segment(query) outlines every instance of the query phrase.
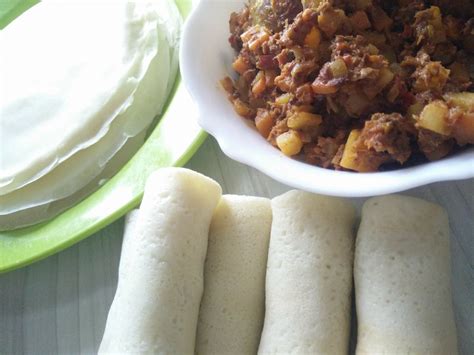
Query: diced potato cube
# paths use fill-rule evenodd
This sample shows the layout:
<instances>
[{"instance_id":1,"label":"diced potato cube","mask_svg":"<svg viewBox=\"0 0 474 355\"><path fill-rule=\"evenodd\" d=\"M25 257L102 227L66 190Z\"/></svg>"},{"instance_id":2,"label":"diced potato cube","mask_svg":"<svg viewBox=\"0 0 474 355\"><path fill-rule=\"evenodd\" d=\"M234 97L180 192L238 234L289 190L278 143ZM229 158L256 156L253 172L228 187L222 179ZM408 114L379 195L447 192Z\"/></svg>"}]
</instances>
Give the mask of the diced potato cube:
<instances>
[{"instance_id":1,"label":"diced potato cube","mask_svg":"<svg viewBox=\"0 0 474 355\"><path fill-rule=\"evenodd\" d=\"M226 77L220 81L220 83L222 87L228 94L232 94L234 90L234 88L232 80L230 77Z\"/></svg>"},{"instance_id":2,"label":"diced potato cube","mask_svg":"<svg viewBox=\"0 0 474 355\"><path fill-rule=\"evenodd\" d=\"M387 68L383 68L379 70L379 75L375 84L373 85L365 85L362 89L369 99L371 100L384 90L385 87L393 80L394 76L393 72L389 69Z\"/></svg>"},{"instance_id":3,"label":"diced potato cube","mask_svg":"<svg viewBox=\"0 0 474 355\"><path fill-rule=\"evenodd\" d=\"M352 130L349 135L349 136L345 145L343 155L340 164L343 167L347 169L356 170L355 168L356 166L355 162L356 154L356 150L354 144L359 137L361 132L361 130Z\"/></svg>"},{"instance_id":4,"label":"diced potato cube","mask_svg":"<svg viewBox=\"0 0 474 355\"><path fill-rule=\"evenodd\" d=\"M299 153L303 147L303 143L297 132L293 130L286 131L288 132L283 133L276 138L276 142L278 147L282 152L284 154L288 156L293 156Z\"/></svg>"},{"instance_id":5,"label":"diced potato cube","mask_svg":"<svg viewBox=\"0 0 474 355\"><path fill-rule=\"evenodd\" d=\"M249 69L250 69L250 64L245 61L241 56L238 56L232 65L233 69L238 73L242 75Z\"/></svg>"},{"instance_id":6,"label":"diced potato cube","mask_svg":"<svg viewBox=\"0 0 474 355\"><path fill-rule=\"evenodd\" d=\"M389 102L394 103L397 98L400 94L400 89L399 85L395 84L391 86L391 87L388 91L386 97Z\"/></svg>"},{"instance_id":7,"label":"diced potato cube","mask_svg":"<svg viewBox=\"0 0 474 355\"><path fill-rule=\"evenodd\" d=\"M319 27L328 37L332 37L337 31L342 24L346 20L346 16L344 11L340 9L332 9L322 12L318 17L318 23Z\"/></svg>"},{"instance_id":8,"label":"diced potato cube","mask_svg":"<svg viewBox=\"0 0 474 355\"><path fill-rule=\"evenodd\" d=\"M429 10L431 10L432 18L432 24L436 27L442 27L443 25L442 21L441 12L440 8L436 6L431 6Z\"/></svg>"},{"instance_id":9,"label":"diced potato cube","mask_svg":"<svg viewBox=\"0 0 474 355\"><path fill-rule=\"evenodd\" d=\"M268 137L274 124L274 120L272 116L267 110L263 110L259 109L255 118L255 121L256 127L259 132L264 138Z\"/></svg>"},{"instance_id":10,"label":"diced potato cube","mask_svg":"<svg viewBox=\"0 0 474 355\"><path fill-rule=\"evenodd\" d=\"M434 90L438 91L442 90L448 79L450 74L450 71L444 67L441 63L437 62L430 62L420 69L420 72L413 86L417 92L421 92L429 90Z\"/></svg>"},{"instance_id":11,"label":"diced potato cube","mask_svg":"<svg viewBox=\"0 0 474 355\"><path fill-rule=\"evenodd\" d=\"M266 89L266 84L265 75L263 71L259 71L252 84L252 93L253 93L255 97L259 97Z\"/></svg>"},{"instance_id":12,"label":"diced potato cube","mask_svg":"<svg viewBox=\"0 0 474 355\"><path fill-rule=\"evenodd\" d=\"M371 55L375 55L379 54L380 51L379 50L377 47L370 43L369 43L367 47L369 51L369 52Z\"/></svg>"},{"instance_id":13,"label":"diced potato cube","mask_svg":"<svg viewBox=\"0 0 474 355\"><path fill-rule=\"evenodd\" d=\"M329 64L331 72L334 78L341 78L346 76L348 72L347 66L342 58L338 58Z\"/></svg>"},{"instance_id":14,"label":"diced potato cube","mask_svg":"<svg viewBox=\"0 0 474 355\"><path fill-rule=\"evenodd\" d=\"M457 106L467 111L474 111L474 93L468 92L461 92L459 93L449 93L444 96L445 100L447 101L450 106Z\"/></svg>"},{"instance_id":15,"label":"diced potato cube","mask_svg":"<svg viewBox=\"0 0 474 355\"><path fill-rule=\"evenodd\" d=\"M262 45L264 42L268 41L268 40L270 36L269 34L265 32L262 32L256 36L252 40L248 42L248 46L250 50L254 52L258 50Z\"/></svg>"},{"instance_id":16,"label":"diced potato cube","mask_svg":"<svg viewBox=\"0 0 474 355\"><path fill-rule=\"evenodd\" d=\"M274 81L277 75L277 72L274 70L266 70L265 73L265 83L268 88L273 88L274 86Z\"/></svg>"},{"instance_id":17,"label":"diced potato cube","mask_svg":"<svg viewBox=\"0 0 474 355\"><path fill-rule=\"evenodd\" d=\"M261 45L269 39L270 35L267 29L263 26L256 25L251 27L241 35L241 38L244 43L247 43L249 50L253 52L257 51L261 46Z\"/></svg>"},{"instance_id":18,"label":"diced potato cube","mask_svg":"<svg viewBox=\"0 0 474 355\"><path fill-rule=\"evenodd\" d=\"M390 69L386 68L382 68L380 71L380 73L379 77L377 81L377 86L382 89L384 88L393 80L394 76L394 75Z\"/></svg>"},{"instance_id":19,"label":"diced potato cube","mask_svg":"<svg viewBox=\"0 0 474 355\"><path fill-rule=\"evenodd\" d=\"M327 95L336 93L337 92L339 88L335 85L331 85L324 83L321 82L316 79L312 84L312 89L315 94Z\"/></svg>"},{"instance_id":20,"label":"diced potato cube","mask_svg":"<svg viewBox=\"0 0 474 355\"><path fill-rule=\"evenodd\" d=\"M293 95L290 93L286 93L281 95L275 99L275 103L278 105L282 105L282 106L289 103L293 98Z\"/></svg>"},{"instance_id":21,"label":"diced potato cube","mask_svg":"<svg viewBox=\"0 0 474 355\"><path fill-rule=\"evenodd\" d=\"M449 135L451 130L450 130L447 119L448 117L448 106L442 101L438 100L432 102L424 107L423 111L421 113L417 118L417 122L419 126L426 129L437 133L443 135Z\"/></svg>"},{"instance_id":22,"label":"diced potato cube","mask_svg":"<svg viewBox=\"0 0 474 355\"><path fill-rule=\"evenodd\" d=\"M319 115L306 112L298 112L287 118L287 123L288 127L294 129L301 129L319 126L322 122L322 117Z\"/></svg>"},{"instance_id":23,"label":"diced potato cube","mask_svg":"<svg viewBox=\"0 0 474 355\"><path fill-rule=\"evenodd\" d=\"M452 128L454 137L458 143L462 145L465 144L474 144L474 111L463 114L458 117L454 123Z\"/></svg>"},{"instance_id":24,"label":"diced potato cube","mask_svg":"<svg viewBox=\"0 0 474 355\"><path fill-rule=\"evenodd\" d=\"M350 94L345 102L344 106L348 114L354 117L357 117L363 114L364 112L370 104L370 101L366 95L361 91L356 91Z\"/></svg>"},{"instance_id":25,"label":"diced potato cube","mask_svg":"<svg viewBox=\"0 0 474 355\"><path fill-rule=\"evenodd\" d=\"M306 36L304 41L305 45L311 48L316 49L318 48L321 41L321 34L319 30L314 26L313 26L310 31Z\"/></svg>"},{"instance_id":26,"label":"diced potato cube","mask_svg":"<svg viewBox=\"0 0 474 355\"><path fill-rule=\"evenodd\" d=\"M241 100L239 99L235 99L233 103L234 107L234 111L235 110L237 114L246 118L251 118L253 114L254 113L250 107Z\"/></svg>"},{"instance_id":27,"label":"diced potato cube","mask_svg":"<svg viewBox=\"0 0 474 355\"><path fill-rule=\"evenodd\" d=\"M416 103L408 107L407 114L408 118L415 119L415 116L419 116L423 110L423 108L424 108L422 104L418 102L416 102Z\"/></svg>"},{"instance_id":28,"label":"diced potato cube","mask_svg":"<svg viewBox=\"0 0 474 355\"><path fill-rule=\"evenodd\" d=\"M357 148L358 139L361 133L361 130L355 129L350 132L349 136L345 145L343 155L340 164L343 168L352 170L360 172L367 172L374 171L373 167L365 164L364 160L358 159Z\"/></svg>"}]
</instances>

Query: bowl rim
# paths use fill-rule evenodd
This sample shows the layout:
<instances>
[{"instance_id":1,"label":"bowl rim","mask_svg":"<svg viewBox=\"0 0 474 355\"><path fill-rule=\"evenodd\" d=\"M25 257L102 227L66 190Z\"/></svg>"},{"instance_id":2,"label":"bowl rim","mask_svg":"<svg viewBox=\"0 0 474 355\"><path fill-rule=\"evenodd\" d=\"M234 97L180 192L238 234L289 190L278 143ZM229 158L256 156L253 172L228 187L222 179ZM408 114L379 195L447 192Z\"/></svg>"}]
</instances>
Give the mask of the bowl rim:
<instances>
[{"instance_id":1,"label":"bowl rim","mask_svg":"<svg viewBox=\"0 0 474 355\"><path fill-rule=\"evenodd\" d=\"M252 167L280 182L296 188L322 194L347 197L366 197L398 192L435 182L467 179L474 177L474 147L444 159L401 169L381 172L361 173L325 169L284 156L279 150L266 142L267 147L258 148L262 154L255 154L254 144L259 140L264 140L254 129L250 130L244 119L235 113L223 90L217 85L206 85L205 80L197 74L200 61L196 59L196 50L200 40L209 40L201 20L220 7L215 4L227 6L243 4L243 0L226 1L216 0L201 0L191 13L183 28L180 50L180 60L183 82L195 103L198 110L198 124L215 138L223 152L232 159ZM240 124L220 119L218 125L216 118L221 116L218 108L211 99L217 89L221 92L221 100L226 102L232 113L227 110L225 114L239 119ZM236 134L246 130L247 137ZM239 143L244 143L236 146L236 137L239 137ZM229 19L229 13L224 18ZM471 161L472 165L465 163Z\"/></svg>"}]
</instances>

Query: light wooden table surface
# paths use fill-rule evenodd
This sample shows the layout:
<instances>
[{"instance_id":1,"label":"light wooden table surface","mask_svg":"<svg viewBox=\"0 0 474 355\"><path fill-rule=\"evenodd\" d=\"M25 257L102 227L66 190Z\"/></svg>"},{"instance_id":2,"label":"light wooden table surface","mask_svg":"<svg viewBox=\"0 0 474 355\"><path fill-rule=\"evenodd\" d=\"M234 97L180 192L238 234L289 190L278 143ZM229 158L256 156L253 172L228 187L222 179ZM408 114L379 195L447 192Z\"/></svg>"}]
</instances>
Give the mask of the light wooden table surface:
<instances>
[{"instance_id":1,"label":"light wooden table surface","mask_svg":"<svg viewBox=\"0 0 474 355\"><path fill-rule=\"evenodd\" d=\"M124 220L120 220L103 230L65 251L25 268L0 276L0 354L92 354L96 352L101 339L108 310L115 292ZM408 191L404 193L439 203L446 208L450 216L453 275L454 302L461 354L474 354L474 180L452 183L440 183ZM214 178L221 184L225 193L244 194L273 197L289 189L258 172L225 157L214 140L209 138L186 166ZM358 208L365 199L353 199Z\"/></svg>"}]
</instances>

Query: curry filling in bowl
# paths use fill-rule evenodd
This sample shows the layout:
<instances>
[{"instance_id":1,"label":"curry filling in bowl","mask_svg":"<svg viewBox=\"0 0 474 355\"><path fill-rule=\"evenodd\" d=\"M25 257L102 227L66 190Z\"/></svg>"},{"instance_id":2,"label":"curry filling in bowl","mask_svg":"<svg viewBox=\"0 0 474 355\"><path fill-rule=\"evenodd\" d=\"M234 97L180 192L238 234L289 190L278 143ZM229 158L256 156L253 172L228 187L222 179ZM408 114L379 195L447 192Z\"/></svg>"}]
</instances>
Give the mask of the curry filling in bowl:
<instances>
[{"instance_id":1,"label":"curry filling in bowl","mask_svg":"<svg viewBox=\"0 0 474 355\"><path fill-rule=\"evenodd\" d=\"M474 142L474 4L468 0L448 1L400 0L396 1L356 0L250 0L240 12L232 13L230 19L230 44L237 54L232 66L236 73L233 80L229 76L221 81L238 114L254 122L259 133L285 154L321 167L365 172L376 171L431 160L436 160Z\"/></svg>"}]
</instances>

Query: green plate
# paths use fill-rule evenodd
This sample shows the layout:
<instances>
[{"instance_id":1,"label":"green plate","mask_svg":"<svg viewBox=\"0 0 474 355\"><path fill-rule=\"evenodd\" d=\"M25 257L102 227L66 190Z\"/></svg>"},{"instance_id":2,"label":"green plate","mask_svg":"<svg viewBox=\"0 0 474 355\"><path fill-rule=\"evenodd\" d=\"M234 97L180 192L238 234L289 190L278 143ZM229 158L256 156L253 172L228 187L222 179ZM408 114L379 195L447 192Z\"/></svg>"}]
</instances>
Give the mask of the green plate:
<instances>
[{"instance_id":1,"label":"green plate","mask_svg":"<svg viewBox=\"0 0 474 355\"><path fill-rule=\"evenodd\" d=\"M192 105L181 81L178 77L173 92L159 122L143 146L129 162L111 179L97 191L81 202L50 221L16 231L0 232L0 273L9 271L37 261L66 248L89 236L122 216L140 203L143 193L146 179L153 171L161 167L182 166L187 162L207 137L193 118ZM37 2L33 0L0 0L0 29L5 27L12 20ZM175 0L184 18L191 9L191 0Z\"/></svg>"}]
</instances>

